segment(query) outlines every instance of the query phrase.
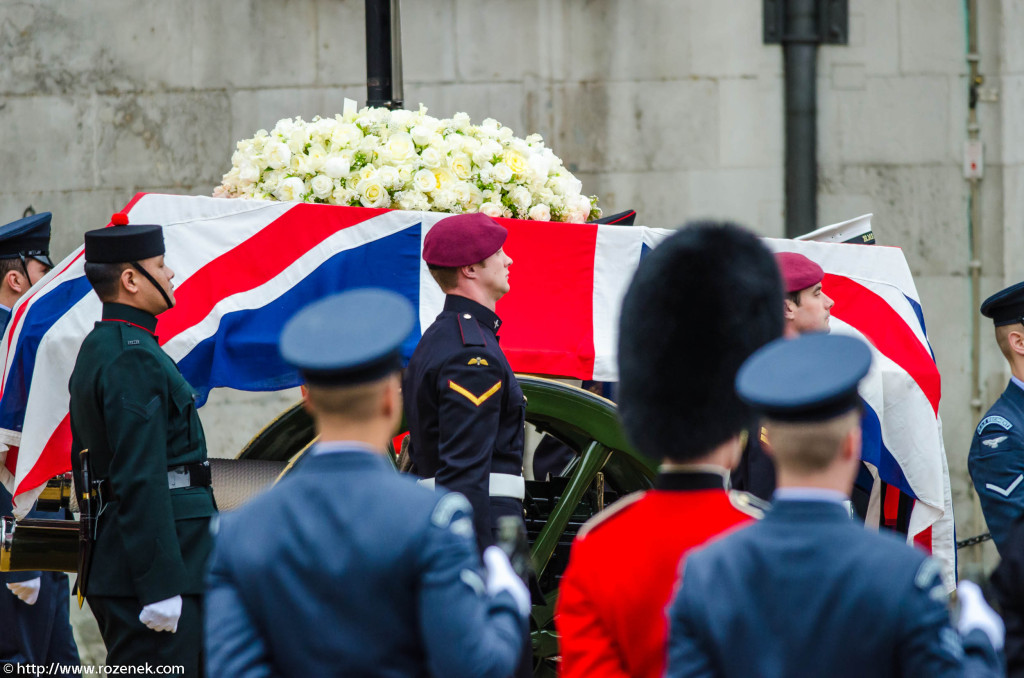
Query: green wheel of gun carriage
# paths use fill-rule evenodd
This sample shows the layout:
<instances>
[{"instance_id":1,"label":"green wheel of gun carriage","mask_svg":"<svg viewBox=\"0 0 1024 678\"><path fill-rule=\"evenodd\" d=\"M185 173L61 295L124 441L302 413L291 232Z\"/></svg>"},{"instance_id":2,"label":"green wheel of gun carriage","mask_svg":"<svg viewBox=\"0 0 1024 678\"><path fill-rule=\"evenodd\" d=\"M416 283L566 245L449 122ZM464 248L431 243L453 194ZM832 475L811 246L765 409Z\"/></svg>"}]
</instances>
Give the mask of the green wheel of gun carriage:
<instances>
[{"instance_id":1,"label":"green wheel of gun carriage","mask_svg":"<svg viewBox=\"0 0 1024 678\"><path fill-rule=\"evenodd\" d=\"M551 436L545 442L547 447L557 449L565 463L542 479L530 479L532 467L538 466L537 458L528 459L525 508L528 540L531 546L531 556L544 601L533 606L531 623L536 677L555 676L558 642L554 627L554 609L561 577L567 565L572 539L585 521L605 506L626 494L651 487L657 466L638 454L627 441L619 423L614 403L584 390L545 378L517 375L527 402L526 421L542 436ZM300 404L296 404L267 425L240 453L239 459L287 462L294 459L309 446L315 435L312 421Z\"/></svg>"}]
</instances>

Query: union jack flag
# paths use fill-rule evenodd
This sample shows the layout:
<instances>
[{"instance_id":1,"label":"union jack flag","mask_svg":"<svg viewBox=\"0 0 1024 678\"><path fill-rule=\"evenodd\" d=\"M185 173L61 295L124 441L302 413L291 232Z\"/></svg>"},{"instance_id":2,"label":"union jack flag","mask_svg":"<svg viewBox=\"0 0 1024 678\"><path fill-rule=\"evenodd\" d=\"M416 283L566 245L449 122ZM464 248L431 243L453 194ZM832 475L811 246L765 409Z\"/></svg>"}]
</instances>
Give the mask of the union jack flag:
<instances>
[{"instance_id":1,"label":"union jack flag","mask_svg":"<svg viewBox=\"0 0 1024 678\"><path fill-rule=\"evenodd\" d=\"M177 306L159 316L158 340L205 402L211 389L276 390L299 385L299 375L282 362L276 344L282 324L303 305L339 290L370 286L388 288L406 296L419 310L419 324L403 351L408 359L420 335L442 309L443 296L420 257L423 236L445 214L140 193L125 208L131 223L163 225L168 264L175 272ZM916 499L910 538L923 534L952 579L954 551L949 483L938 415L940 381L924 329L919 299L905 259L898 249L768 239L769 248L800 251L824 266L826 292L835 299L833 330L861 336L874 346L875 362L861 392L878 422L877 430L865 432L865 458L876 466L881 478ZM615 382L618 311L628 283L644 255L671 231L642 227L501 220L510 232L504 249L512 257L511 292L499 302L502 347L515 371ZM83 250L79 247L18 302L0 345L0 442L8 446L0 466L0 480L14 495L19 518L27 511L48 479L71 468L68 382L81 342L100 316L101 305L84 276Z\"/></svg>"}]
</instances>

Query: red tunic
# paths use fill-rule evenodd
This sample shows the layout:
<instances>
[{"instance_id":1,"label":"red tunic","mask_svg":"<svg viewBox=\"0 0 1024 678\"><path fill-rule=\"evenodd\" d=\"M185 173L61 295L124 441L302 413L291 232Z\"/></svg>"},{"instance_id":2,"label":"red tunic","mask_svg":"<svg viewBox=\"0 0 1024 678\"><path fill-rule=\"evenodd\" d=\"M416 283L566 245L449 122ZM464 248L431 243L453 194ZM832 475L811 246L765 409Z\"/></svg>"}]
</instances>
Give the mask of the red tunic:
<instances>
[{"instance_id":1,"label":"red tunic","mask_svg":"<svg viewBox=\"0 0 1024 678\"><path fill-rule=\"evenodd\" d=\"M660 678L664 675L668 628L666 609L672 597L682 556L689 550L752 519L758 510L747 505L749 495L736 496L724 491L722 475L702 472L676 472L659 474L653 490L627 496L591 520L579 533L572 546L569 565L561 582L555 620L560 637L562 661L560 675L564 678Z\"/></svg>"}]
</instances>

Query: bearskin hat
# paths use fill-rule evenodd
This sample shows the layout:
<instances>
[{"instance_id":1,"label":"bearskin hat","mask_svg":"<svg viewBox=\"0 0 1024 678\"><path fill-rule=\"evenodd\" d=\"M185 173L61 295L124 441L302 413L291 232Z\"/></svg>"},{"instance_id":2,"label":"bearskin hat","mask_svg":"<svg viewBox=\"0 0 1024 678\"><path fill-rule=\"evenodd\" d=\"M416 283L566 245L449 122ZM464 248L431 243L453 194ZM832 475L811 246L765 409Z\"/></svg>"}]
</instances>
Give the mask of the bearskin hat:
<instances>
[{"instance_id":1,"label":"bearskin hat","mask_svg":"<svg viewBox=\"0 0 1024 678\"><path fill-rule=\"evenodd\" d=\"M642 454L657 460L667 457L682 463L705 455L753 422L753 413L738 397L733 386L739 366L758 348L783 334L783 294L780 276L774 257L756 236L733 223L691 222L663 241L643 259L624 298L619 328L618 358L620 378L619 409L627 436Z\"/></svg>"}]
</instances>

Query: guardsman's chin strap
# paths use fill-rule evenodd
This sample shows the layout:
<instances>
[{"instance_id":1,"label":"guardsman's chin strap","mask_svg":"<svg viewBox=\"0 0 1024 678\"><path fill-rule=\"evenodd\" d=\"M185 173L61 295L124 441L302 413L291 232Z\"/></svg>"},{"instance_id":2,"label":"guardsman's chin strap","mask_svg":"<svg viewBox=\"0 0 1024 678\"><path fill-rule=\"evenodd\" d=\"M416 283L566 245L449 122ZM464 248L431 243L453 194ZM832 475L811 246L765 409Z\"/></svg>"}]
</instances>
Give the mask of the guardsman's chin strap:
<instances>
[{"instance_id":1,"label":"guardsman's chin strap","mask_svg":"<svg viewBox=\"0 0 1024 678\"><path fill-rule=\"evenodd\" d=\"M166 310L173 308L173 303L167 293L161 285L159 285L149 272L136 261L132 261L128 263L143 275L161 294L167 306Z\"/></svg>"}]
</instances>

